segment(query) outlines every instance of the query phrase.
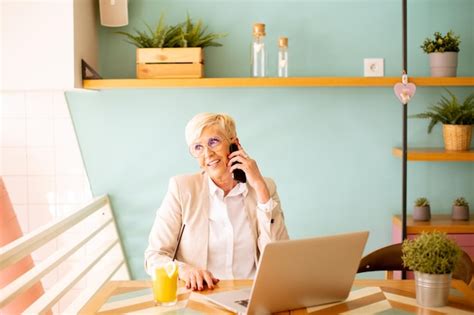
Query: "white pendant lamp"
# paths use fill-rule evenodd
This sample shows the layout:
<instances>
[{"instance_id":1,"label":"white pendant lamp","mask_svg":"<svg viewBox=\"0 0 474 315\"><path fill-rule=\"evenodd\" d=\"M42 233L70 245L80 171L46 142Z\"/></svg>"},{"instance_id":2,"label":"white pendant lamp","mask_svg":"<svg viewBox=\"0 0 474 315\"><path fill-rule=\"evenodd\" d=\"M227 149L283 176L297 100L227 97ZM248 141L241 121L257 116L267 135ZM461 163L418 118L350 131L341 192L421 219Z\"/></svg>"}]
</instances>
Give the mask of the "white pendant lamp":
<instances>
[{"instance_id":1,"label":"white pendant lamp","mask_svg":"<svg viewBox=\"0 0 474 315\"><path fill-rule=\"evenodd\" d=\"M128 0L99 0L101 25L109 27L119 27L124 26L128 24Z\"/></svg>"}]
</instances>

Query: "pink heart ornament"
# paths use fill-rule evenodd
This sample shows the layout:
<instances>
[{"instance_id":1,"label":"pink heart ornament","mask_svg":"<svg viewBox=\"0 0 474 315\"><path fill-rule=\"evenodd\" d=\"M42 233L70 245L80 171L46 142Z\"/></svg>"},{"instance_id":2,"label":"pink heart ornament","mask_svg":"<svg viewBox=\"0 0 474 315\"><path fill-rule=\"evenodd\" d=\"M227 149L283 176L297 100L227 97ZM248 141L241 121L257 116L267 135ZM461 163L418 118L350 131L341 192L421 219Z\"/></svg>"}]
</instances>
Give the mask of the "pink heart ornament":
<instances>
[{"instance_id":1,"label":"pink heart ornament","mask_svg":"<svg viewBox=\"0 0 474 315\"><path fill-rule=\"evenodd\" d=\"M416 91L416 85L412 83L402 84L404 83L396 83L394 87L394 92L396 96L400 101L401 103L406 105L413 96L415 95Z\"/></svg>"}]
</instances>

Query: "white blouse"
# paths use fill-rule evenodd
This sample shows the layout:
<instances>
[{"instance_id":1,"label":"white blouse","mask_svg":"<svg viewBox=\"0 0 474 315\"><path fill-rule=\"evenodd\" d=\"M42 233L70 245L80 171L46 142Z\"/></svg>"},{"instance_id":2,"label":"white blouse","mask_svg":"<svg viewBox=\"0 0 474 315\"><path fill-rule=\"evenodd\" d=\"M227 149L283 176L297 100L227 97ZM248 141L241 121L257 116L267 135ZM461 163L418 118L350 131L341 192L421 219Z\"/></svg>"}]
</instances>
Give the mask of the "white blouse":
<instances>
[{"instance_id":1,"label":"white blouse","mask_svg":"<svg viewBox=\"0 0 474 315\"><path fill-rule=\"evenodd\" d=\"M252 234L250 224L245 210L244 199L248 192L247 184L239 183L224 197L224 191L221 189L209 178L209 196L210 200L209 221L208 269L217 279L246 279L253 278L256 272L255 259L256 241ZM258 207L267 210L273 209L273 201L270 197L270 201L265 204L259 204Z\"/></svg>"}]
</instances>

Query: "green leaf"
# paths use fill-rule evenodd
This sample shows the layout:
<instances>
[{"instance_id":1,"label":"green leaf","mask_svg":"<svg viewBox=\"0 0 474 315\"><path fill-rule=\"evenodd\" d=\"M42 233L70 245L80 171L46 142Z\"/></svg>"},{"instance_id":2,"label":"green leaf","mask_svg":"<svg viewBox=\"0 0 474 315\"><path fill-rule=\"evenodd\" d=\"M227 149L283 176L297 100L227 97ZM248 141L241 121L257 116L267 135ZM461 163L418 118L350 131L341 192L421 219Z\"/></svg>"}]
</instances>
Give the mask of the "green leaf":
<instances>
[{"instance_id":1,"label":"green leaf","mask_svg":"<svg viewBox=\"0 0 474 315\"><path fill-rule=\"evenodd\" d=\"M452 272L457 262L461 256L461 251L458 245L453 241L447 238L445 233L434 231L436 232L424 232L414 240L405 240L402 245L402 257L403 265L413 270L431 274L448 274Z\"/></svg>"},{"instance_id":2,"label":"green leaf","mask_svg":"<svg viewBox=\"0 0 474 315\"><path fill-rule=\"evenodd\" d=\"M442 52L460 52L459 46L461 42L460 37L456 35L451 29L444 37L440 32L434 32L434 39L426 38L421 47L425 53Z\"/></svg>"},{"instance_id":3,"label":"green leaf","mask_svg":"<svg viewBox=\"0 0 474 315\"><path fill-rule=\"evenodd\" d=\"M461 105L457 97L457 96L447 89L446 90L450 97L449 98L443 95L437 103L428 107L428 111L421 113L408 116L411 118L432 119L431 120L428 126L428 133L430 133L435 125L439 122L443 124L470 125L474 125L474 92L466 98Z\"/></svg>"},{"instance_id":4,"label":"green leaf","mask_svg":"<svg viewBox=\"0 0 474 315\"><path fill-rule=\"evenodd\" d=\"M145 31L134 30L134 33L123 32L116 32L118 34L126 37L126 42L134 45L140 48L194 47L217 47L222 45L215 41L226 36L228 34L220 34L207 32L207 26L205 26L201 20L194 24L188 12L184 22L169 26L164 23L164 14L160 14L160 18L155 28L144 22L145 26Z\"/></svg>"}]
</instances>

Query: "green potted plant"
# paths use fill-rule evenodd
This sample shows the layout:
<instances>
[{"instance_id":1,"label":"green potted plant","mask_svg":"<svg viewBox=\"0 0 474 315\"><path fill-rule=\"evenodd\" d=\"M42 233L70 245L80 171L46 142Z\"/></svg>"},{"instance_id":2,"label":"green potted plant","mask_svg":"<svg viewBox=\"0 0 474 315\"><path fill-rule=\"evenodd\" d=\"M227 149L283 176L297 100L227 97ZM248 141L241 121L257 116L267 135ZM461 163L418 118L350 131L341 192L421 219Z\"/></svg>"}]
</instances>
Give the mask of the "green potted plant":
<instances>
[{"instance_id":1,"label":"green potted plant","mask_svg":"<svg viewBox=\"0 0 474 315\"><path fill-rule=\"evenodd\" d=\"M452 210L452 219L455 220L468 220L470 219L469 210L469 204L465 198L463 197L458 197L453 201Z\"/></svg>"},{"instance_id":2,"label":"green potted plant","mask_svg":"<svg viewBox=\"0 0 474 315\"><path fill-rule=\"evenodd\" d=\"M137 69L136 67L137 78L141 79L164 78L199 78L203 77L204 71L204 54L203 49L206 47L217 47L222 45L215 41L227 35L208 32L206 27L201 20L195 23L188 14L186 21L173 25L166 25L162 14L157 25L154 29L145 23L146 27L145 31L135 30L134 34L127 32L116 32L127 38L127 42L137 47L136 56Z\"/></svg>"},{"instance_id":3,"label":"green potted plant","mask_svg":"<svg viewBox=\"0 0 474 315\"><path fill-rule=\"evenodd\" d=\"M425 197L420 197L415 200L413 211L413 220L418 221L429 221L431 218L430 204L428 199Z\"/></svg>"},{"instance_id":4,"label":"green potted plant","mask_svg":"<svg viewBox=\"0 0 474 315\"><path fill-rule=\"evenodd\" d=\"M405 240L402 245L402 257L403 265L414 271L415 275L416 293L416 299L418 304L428 307L435 307L447 305L451 278L452 273L461 255L461 250L457 244L452 240L448 239L446 234L441 232L436 231L434 232L422 232L422 234L413 240Z\"/></svg>"},{"instance_id":5,"label":"green potted plant","mask_svg":"<svg viewBox=\"0 0 474 315\"><path fill-rule=\"evenodd\" d=\"M422 45L420 46L424 52L428 54L430 61L431 76L436 77L455 77L457 70L459 46L461 42L459 37L453 31L449 31L444 36L439 32L434 32L434 38L426 38Z\"/></svg>"},{"instance_id":6,"label":"green potted plant","mask_svg":"<svg viewBox=\"0 0 474 315\"><path fill-rule=\"evenodd\" d=\"M472 126L474 123L474 93L470 94L461 105L457 97L450 91L446 89L450 96L450 98L443 96L439 102L435 105L430 106L428 111L410 116L413 118L424 118L431 119L430 123L428 126L428 133L430 133L435 125L439 122L443 124L443 135L445 147L446 150L459 151L469 150L472 136Z\"/></svg>"}]
</instances>

